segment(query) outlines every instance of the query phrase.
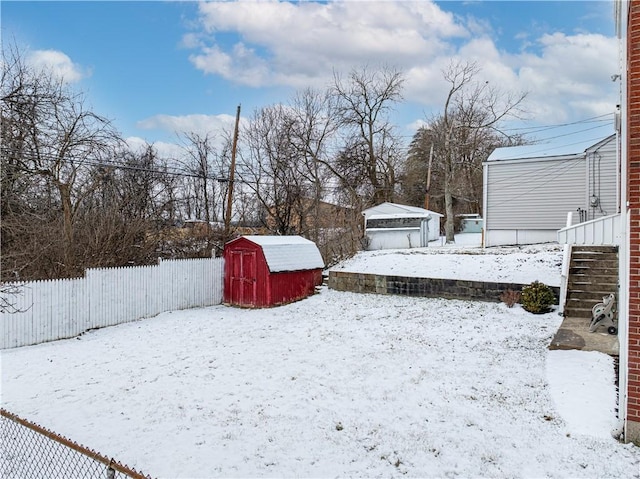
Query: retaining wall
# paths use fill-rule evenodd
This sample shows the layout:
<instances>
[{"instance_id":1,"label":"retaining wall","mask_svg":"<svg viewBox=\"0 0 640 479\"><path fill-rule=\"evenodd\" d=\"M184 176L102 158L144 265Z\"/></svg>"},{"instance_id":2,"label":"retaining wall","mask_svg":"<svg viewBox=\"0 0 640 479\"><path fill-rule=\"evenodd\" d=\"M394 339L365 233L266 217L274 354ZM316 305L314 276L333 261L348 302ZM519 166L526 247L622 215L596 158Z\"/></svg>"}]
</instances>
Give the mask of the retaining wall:
<instances>
[{"instance_id":1,"label":"retaining wall","mask_svg":"<svg viewBox=\"0 0 640 479\"><path fill-rule=\"evenodd\" d=\"M500 302L500 296L507 290L521 291L525 285L514 283L502 283L449 279L391 276L335 271L329 271L328 287L335 290L362 293L390 294L423 297L437 297L451 299L476 300L483 301ZM559 287L551 287L556 297L556 305L559 295Z\"/></svg>"}]
</instances>

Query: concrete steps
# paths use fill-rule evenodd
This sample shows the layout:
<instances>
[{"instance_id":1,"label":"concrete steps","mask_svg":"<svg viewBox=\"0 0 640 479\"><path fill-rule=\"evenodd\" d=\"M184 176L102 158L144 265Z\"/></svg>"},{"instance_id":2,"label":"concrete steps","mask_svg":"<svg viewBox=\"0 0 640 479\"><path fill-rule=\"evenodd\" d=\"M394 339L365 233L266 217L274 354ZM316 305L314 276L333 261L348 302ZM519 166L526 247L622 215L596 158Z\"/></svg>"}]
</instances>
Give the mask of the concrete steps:
<instances>
[{"instance_id":1,"label":"concrete steps","mask_svg":"<svg viewBox=\"0 0 640 479\"><path fill-rule=\"evenodd\" d=\"M618 295L618 246L573 246L570 260L566 302L564 310L565 317L580 318L590 321L592 308L596 304L602 302L603 297L611 293Z\"/></svg>"},{"instance_id":2,"label":"concrete steps","mask_svg":"<svg viewBox=\"0 0 640 479\"><path fill-rule=\"evenodd\" d=\"M617 335L609 335L605 328L592 333L589 330L594 305L603 301L603 297L611 293L618 294L618 248L613 246L573 246L570 260L566 302L564 309L564 320L550 344L549 349L559 349L593 351L599 351L617 357L619 353L619 344Z\"/></svg>"}]
</instances>

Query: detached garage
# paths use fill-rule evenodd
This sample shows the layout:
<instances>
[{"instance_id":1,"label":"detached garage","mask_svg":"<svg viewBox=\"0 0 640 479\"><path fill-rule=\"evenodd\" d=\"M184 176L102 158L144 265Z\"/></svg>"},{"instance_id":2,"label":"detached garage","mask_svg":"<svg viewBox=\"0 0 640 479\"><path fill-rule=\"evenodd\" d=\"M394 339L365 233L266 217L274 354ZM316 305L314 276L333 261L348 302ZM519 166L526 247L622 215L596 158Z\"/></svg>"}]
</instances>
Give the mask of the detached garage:
<instances>
[{"instance_id":1,"label":"detached garage","mask_svg":"<svg viewBox=\"0 0 640 479\"><path fill-rule=\"evenodd\" d=\"M299 236L243 236L226 243L224 250L225 267L224 284L224 302L229 305L254 308L275 306L292 302L313 294L315 287L322 283L322 271L324 264L322 257L315 243Z\"/></svg>"},{"instance_id":2,"label":"detached garage","mask_svg":"<svg viewBox=\"0 0 640 479\"><path fill-rule=\"evenodd\" d=\"M364 217L366 245L366 250L397 249L427 247L429 242L438 240L440 236L440 220L444 215L423 208L387 202L366 209L361 213Z\"/></svg>"}]
</instances>

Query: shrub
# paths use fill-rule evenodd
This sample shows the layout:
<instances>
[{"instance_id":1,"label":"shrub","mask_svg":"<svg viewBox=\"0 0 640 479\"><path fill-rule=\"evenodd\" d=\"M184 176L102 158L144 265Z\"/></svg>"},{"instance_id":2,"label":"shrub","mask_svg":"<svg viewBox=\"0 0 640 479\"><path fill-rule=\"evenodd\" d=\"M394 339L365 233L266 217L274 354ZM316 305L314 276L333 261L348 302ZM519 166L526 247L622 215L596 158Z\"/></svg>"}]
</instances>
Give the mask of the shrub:
<instances>
[{"instance_id":1,"label":"shrub","mask_svg":"<svg viewBox=\"0 0 640 479\"><path fill-rule=\"evenodd\" d=\"M538 281L535 281L522 289L521 302L524 309L534 314L545 313L551 310L551 306L555 303L555 295L552 289L545 284Z\"/></svg>"},{"instance_id":2,"label":"shrub","mask_svg":"<svg viewBox=\"0 0 640 479\"><path fill-rule=\"evenodd\" d=\"M500 299L503 302L508 306L506 307L512 308L514 304L518 303L520 301L521 293L510 289L508 289L501 294Z\"/></svg>"}]
</instances>

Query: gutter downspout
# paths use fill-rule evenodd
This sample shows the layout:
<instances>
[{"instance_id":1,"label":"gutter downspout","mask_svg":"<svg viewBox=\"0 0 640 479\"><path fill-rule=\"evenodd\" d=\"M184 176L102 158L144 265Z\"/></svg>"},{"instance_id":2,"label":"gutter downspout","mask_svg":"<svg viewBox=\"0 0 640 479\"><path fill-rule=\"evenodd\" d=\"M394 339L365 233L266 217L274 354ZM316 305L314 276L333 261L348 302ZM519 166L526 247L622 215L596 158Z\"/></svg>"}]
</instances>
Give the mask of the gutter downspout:
<instances>
[{"instance_id":1,"label":"gutter downspout","mask_svg":"<svg viewBox=\"0 0 640 479\"><path fill-rule=\"evenodd\" d=\"M622 231L620 232L621 238L619 250L619 278L618 301L618 334L619 348L618 407L618 426L614 432L614 436L621 437L626 440L627 432L628 375L628 341L629 333L628 308L629 274L630 266L628 253L629 249L629 238L628 234L630 223L630 217L627 213L626 200L625 201L625 206L621 212L621 218L620 225ZM624 193L622 197L627 197Z\"/></svg>"},{"instance_id":2,"label":"gutter downspout","mask_svg":"<svg viewBox=\"0 0 640 479\"><path fill-rule=\"evenodd\" d=\"M619 273L618 304L619 375L618 380L618 425L613 434L626 440L627 436L628 375L628 357L629 347L628 343L629 327L628 313L629 309L629 274L630 270L629 255L630 242L629 235L630 217L628 209L628 174L627 170L628 160L628 111L629 107L628 92L629 75L628 70L628 49L627 40L630 2L623 0L616 0L616 28L619 40L620 96L620 129L615 133L618 137L618 150L620 170L620 202L619 206L620 210Z\"/></svg>"},{"instance_id":3,"label":"gutter downspout","mask_svg":"<svg viewBox=\"0 0 640 479\"><path fill-rule=\"evenodd\" d=\"M488 171L489 165L485 162L483 165L483 206L482 213L483 221L481 233L481 247L484 248L486 247L486 233L488 216L488 212L487 208L488 204Z\"/></svg>"}]
</instances>

